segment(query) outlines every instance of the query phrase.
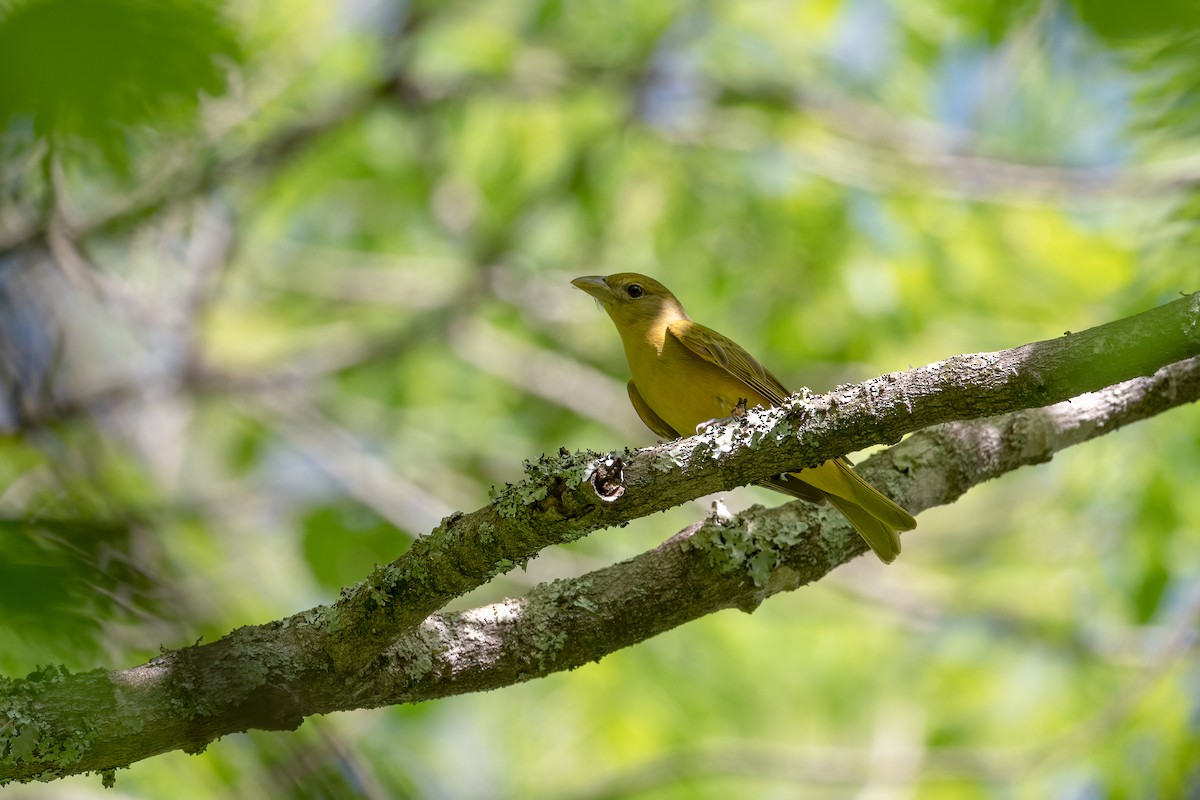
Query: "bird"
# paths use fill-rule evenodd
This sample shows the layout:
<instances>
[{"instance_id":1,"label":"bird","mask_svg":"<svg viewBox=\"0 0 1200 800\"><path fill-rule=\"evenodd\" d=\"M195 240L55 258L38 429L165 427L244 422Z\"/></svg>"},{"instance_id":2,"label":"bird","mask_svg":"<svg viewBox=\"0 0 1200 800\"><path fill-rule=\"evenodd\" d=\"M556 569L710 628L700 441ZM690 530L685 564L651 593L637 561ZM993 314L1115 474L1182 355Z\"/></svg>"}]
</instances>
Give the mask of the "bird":
<instances>
[{"instance_id":1,"label":"bird","mask_svg":"<svg viewBox=\"0 0 1200 800\"><path fill-rule=\"evenodd\" d=\"M773 374L733 340L689 318L676 296L660 282L642 274L627 272L601 276L582 276L570 283L595 298L611 319L620 336L632 378L627 385L629 399L643 423L659 436L672 440L755 406L780 406L791 394ZM781 474L760 483L770 488L819 505L828 501L844 515L881 561L891 563L900 553L899 532L916 528L914 517L861 478L843 456L810 468Z\"/></svg>"}]
</instances>

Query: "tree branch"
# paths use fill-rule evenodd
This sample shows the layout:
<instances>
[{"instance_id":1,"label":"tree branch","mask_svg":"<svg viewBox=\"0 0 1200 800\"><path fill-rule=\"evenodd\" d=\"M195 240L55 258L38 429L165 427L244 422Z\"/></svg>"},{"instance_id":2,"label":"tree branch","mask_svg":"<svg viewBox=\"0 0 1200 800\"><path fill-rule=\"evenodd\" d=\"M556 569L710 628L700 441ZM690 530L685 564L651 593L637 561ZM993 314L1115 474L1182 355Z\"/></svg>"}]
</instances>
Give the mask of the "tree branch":
<instances>
[{"instance_id":1,"label":"tree branch","mask_svg":"<svg viewBox=\"0 0 1200 800\"><path fill-rule=\"evenodd\" d=\"M539 585L524 598L453 614L434 615L389 650L389 672L409 676L415 663L423 665L420 678L382 687L381 703L414 702L466 691L486 690L578 666L702 616L731 607L751 612L766 598L816 581L868 548L840 514L797 501L769 510L757 505L734 517L719 512L674 536L652 551L581 577ZM971 487L1026 465L1046 463L1059 451L1200 398L1200 357L1167 366L1151 377L1136 379L1056 405L972 422L956 422L916 434L900 444L863 462L856 468L873 483L886 481L897 487L896 497L912 512L953 502Z\"/></svg>"},{"instance_id":2,"label":"tree branch","mask_svg":"<svg viewBox=\"0 0 1200 800\"><path fill-rule=\"evenodd\" d=\"M547 547L693 499L938 425L859 465L862 474L914 512L954 500L972 486L1025 464L1045 462L1059 449L1200 398L1200 294L1194 294L1149 312L1082 332L1001 352L963 356L815 397L793 398L784 408L758 411L699 436L621 455L565 454L527 464L527 479L496 492L491 504L468 515L453 514L400 558L344 592L338 602L264 625L242 628L213 643L169 652L138 668L72 675L50 667L24 679L0 681L0 783L106 770L173 749L197 752L218 736L251 728L294 729L310 714L420 700L502 686L582 664L713 611L734 607L750 611L772 594L812 582L866 549L844 520L826 510L794 503L774 509L752 508L735 518L717 514L642 555L577 579L540 585L524 597L466 612L436 614L445 604ZM1023 409L1040 409L972 422L960 421Z\"/></svg>"}]
</instances>

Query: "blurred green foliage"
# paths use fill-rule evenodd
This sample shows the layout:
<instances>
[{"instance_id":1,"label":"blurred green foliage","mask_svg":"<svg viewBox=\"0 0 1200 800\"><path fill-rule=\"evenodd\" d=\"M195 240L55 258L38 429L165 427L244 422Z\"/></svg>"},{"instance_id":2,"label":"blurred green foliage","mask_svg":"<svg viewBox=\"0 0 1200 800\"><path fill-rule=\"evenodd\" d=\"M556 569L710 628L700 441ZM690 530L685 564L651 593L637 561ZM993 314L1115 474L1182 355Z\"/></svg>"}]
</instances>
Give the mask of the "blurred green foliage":
<instances>
[{"instance_id":1,"label":"blurred green foliage","mask_svg":"<svg viewBox=\"0 0 1200 800\"><path fill-rule=\"evenodd\" d=\"M1116 319L1196 289L1196 9L1190 4L834 0L694 3L508 1L490 3L0 0L0 616L0 666L12 676L55 662L77 669L133 665L155 653L328 601L452 511L477 508L530 457L562 447L601 450L654 442L624 399L625 361L608 320L567 283L574 276L636 269L664 280L694 316L743 342L789 385L820 389L960 353L1007 347ZM862 560L753 614L721 613L579 670L492 694L309 720L298 733L231 736L197 757L174 752L120 772L116 785L131 796L294 797L836 797L908 792L921 798L1180 797L1200 791L1200 669L1195 642L1200 595L1200 411L1188 407L1077 448L924 514L892 568ZM459 602L474 606L644 551L708 510L700 503L554 550ZM8 790L18 797L100 794L97 779ZM745 489L726 498L732 509L781 497Z\"/></svg>"}]
</instances>

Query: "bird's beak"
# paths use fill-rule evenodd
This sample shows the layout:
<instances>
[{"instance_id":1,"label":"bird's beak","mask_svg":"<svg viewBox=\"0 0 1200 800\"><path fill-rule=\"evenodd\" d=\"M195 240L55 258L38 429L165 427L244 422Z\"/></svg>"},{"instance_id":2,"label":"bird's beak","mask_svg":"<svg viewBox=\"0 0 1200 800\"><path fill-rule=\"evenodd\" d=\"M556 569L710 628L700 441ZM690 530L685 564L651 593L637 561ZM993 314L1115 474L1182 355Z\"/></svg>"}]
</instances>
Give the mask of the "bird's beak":
<instances>
[{"instance_id":1,"label":"bird's beak","mask_svg":"<svg viewBox=\"0 0 1200 800\"><path fill-rule=\"evenodd\" d=\"M612 291L602 276L584 276L571 280L571 284L592 296L598 301L602 303L607 303L611 302L613 298Z\"/></svg>"}]
</instances>

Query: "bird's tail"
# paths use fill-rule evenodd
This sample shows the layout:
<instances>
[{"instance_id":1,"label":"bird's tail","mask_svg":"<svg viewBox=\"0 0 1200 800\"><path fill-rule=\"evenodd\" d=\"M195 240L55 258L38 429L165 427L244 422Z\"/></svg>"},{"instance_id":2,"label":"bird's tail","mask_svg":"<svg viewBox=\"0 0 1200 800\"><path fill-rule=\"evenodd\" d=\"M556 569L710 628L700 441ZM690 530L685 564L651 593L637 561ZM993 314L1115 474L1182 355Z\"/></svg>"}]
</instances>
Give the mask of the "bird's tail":
<instances>
[{"instance_id":1,"label":"bird's tail","mask_svg":"<svg viewBox=\"0 0 1200 800\"><path fill-rule=\"evenodd\" d=\"M795 477L823 492L831 503L846 517L883 563L890 563L899 555L901 547L898 532L916 528L916 521L910 514L861 478L844 459L833 459L815 468L794 473Z\"/></svg>"}]
</instances>

